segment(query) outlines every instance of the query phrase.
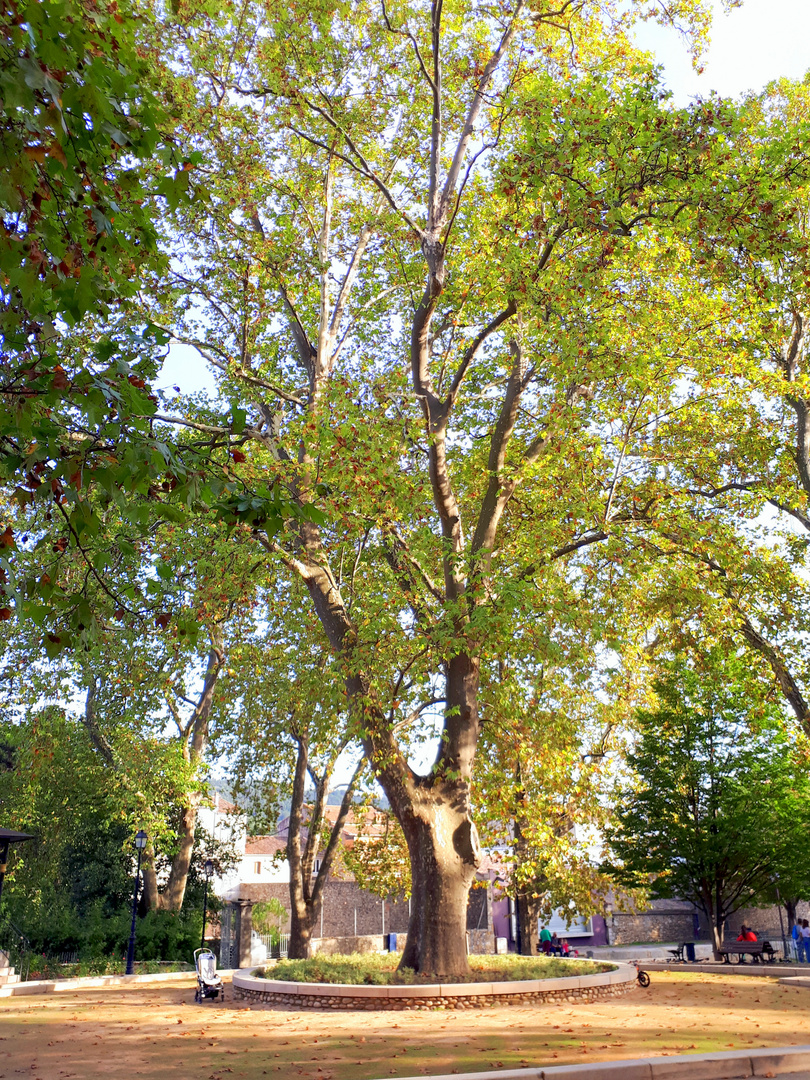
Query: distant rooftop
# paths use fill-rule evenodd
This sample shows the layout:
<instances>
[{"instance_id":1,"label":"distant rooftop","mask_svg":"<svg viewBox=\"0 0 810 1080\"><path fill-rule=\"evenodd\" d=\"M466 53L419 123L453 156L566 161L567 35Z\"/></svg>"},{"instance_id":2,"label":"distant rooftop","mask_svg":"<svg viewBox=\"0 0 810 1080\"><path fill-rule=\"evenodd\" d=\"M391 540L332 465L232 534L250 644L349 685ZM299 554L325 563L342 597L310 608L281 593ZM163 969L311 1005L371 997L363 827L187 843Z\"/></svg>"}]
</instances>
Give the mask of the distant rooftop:
<instances>
[{"instance_id":1,"label":"distant rooftop","mask_svg":"<svg viewBox=\"0 0 810 1080\"><path fill-rule=\"evenodd\" d=\"M286 850L286 841L277 835L260 835L260 836L247 837L245 845L245 855L273 855L280 851Z\"/></svg>"}]
</instances>

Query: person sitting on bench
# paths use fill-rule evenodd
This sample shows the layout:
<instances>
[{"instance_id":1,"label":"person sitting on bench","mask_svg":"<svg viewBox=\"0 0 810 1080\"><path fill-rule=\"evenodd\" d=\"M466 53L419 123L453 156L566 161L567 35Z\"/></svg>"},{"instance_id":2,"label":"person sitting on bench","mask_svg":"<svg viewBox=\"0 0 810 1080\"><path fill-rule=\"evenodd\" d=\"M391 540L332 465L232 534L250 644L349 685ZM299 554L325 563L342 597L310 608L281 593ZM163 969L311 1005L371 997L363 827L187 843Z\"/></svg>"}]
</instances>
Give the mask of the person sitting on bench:
<instances>
[{"instance_id":1,"label":"person sitting on bench","mask_svg":"<svg viewBox=\"0 0 810 1080\"><path fill-rule=\"evenodd\" d=\"M756 942L757 938L756 933L749 927L744 924L743 923L740 934L736 940L740 942ZM745 956L740 953L739 960L740 963L746 963Z\"/></svg>"}]
</instances>

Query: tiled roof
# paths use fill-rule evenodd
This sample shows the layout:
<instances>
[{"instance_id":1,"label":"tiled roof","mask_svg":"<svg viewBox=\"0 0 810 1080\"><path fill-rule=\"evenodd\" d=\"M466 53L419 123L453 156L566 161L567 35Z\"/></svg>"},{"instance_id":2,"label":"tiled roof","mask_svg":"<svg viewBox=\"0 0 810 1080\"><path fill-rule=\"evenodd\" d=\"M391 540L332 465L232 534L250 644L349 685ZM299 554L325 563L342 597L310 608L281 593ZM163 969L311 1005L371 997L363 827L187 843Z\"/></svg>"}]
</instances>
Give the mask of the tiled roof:
<instances>
[{"instance_id":1,"label":"tiled roof","mask_svg":"<svg viewBox=\"0 0 810 1080\"><path fill-rule=\"evenodd\" d=\"M382 836L385 832L386 815L379 810L362 808L358 807L357 811L350 809L343 826L343 841L352 841L360 831L367 838ZM334 826L341 808L335 805L326 805L324 809L324 824L328 826ZM304 833L313 807L306 805L302 811L302 831ZM279 823L279 833L285 837L289 828L289 816L285 816Z\"/></svg>"},{"instance_id":2,"label":"tiled roof","mask_svg":"<svg viewBox=\"0 0 810 1080\"><path fill-rule=\"evenodd\" d=\"M282 850L286 850L286 841L278 836L272 835L263 835L261 836L249 837L246 839L245 850L245 855L273 855Z\"/></svg>"}]
</instances>

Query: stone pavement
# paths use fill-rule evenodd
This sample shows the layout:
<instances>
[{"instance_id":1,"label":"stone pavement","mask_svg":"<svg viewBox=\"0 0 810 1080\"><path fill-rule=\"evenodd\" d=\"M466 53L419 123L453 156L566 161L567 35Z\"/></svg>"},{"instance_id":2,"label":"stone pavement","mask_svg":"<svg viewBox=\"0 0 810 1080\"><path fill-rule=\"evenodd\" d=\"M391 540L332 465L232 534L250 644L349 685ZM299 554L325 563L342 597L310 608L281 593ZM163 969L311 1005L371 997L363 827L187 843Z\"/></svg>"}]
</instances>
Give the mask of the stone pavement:
<instances>
[{"instance_id":1,"label":"stone pavement","mask_svg":"<svg viewBox=\"0 0 810 1080\"><path fill-rule=\"evenodd\" d=\"M766 977L785 978L792 976L810 978L810 965L794 963L782 963L770 964L764 963L726 964L722 962L671 963L653 960L641 962L642 968L649 972L661 971L684 972L694 972L729 975L742 975Z\"/></svg>"},{"instance_id":2,"label":"stone pavement","mask_svg":"<svg viewBox=\"0 0 810 1080\"><path fill-rule=\"evenodd\" d=\"M788 1077L792 1080L810 1080L810 1046L783 1047L689 1055L666 1056L599 1063L503 1070L416 1078L410 1080L516 1080L735 1080L753 1077Z\"/></svg>"},{"instance_id":3,"label":"stone pavement","mask_svg":"<svg viewBox=\"0 0 810 1080\"><path fill-rule=\"evenodd\" d=\"M627 961L644 960L656 960L667 961L672 959L670 949L676 948L677 942L656 944L652 943L627 946L595 946L580 950L580 955L599 960ZM695 947L698 959L711 958L712 954L712 946L706 942L696 942Z\"/></svg>"}]
</instances>

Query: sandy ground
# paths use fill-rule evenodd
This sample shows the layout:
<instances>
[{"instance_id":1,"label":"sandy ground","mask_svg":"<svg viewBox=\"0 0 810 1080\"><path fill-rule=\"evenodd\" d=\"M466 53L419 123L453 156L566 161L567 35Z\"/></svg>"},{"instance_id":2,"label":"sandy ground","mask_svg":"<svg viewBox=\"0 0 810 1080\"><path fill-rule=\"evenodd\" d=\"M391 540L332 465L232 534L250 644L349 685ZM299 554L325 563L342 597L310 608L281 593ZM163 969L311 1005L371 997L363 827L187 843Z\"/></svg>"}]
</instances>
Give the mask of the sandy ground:
<instances>
[{"instance_id":1,"label":"sandy ground","mask_svg":"<svg viewBox=\"0 0 810 1080\"><path fill-rule=\"evenodd\" d=\"M652 986L602 1005L554 1005L535 1008L509 1007L453 1012L291 1012L233 1001L229 991L226 1003L194 1005L192 984L74 992L0 1000L0 1078L28 1077L34 1080L90 1080L125 1077L209 1080L255 1080L276 1075L311 1080L368 1080L548 1064L558 1064L758 1046L810 1045L810 990L778 985L773 979L667 971L652 974Z\"/></svg>"}]
</instances>

